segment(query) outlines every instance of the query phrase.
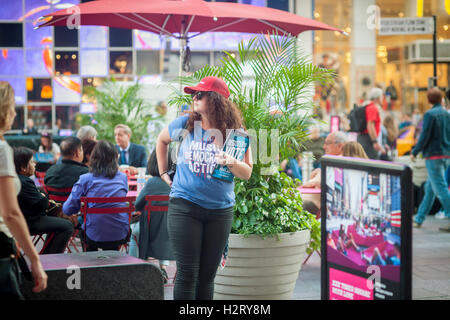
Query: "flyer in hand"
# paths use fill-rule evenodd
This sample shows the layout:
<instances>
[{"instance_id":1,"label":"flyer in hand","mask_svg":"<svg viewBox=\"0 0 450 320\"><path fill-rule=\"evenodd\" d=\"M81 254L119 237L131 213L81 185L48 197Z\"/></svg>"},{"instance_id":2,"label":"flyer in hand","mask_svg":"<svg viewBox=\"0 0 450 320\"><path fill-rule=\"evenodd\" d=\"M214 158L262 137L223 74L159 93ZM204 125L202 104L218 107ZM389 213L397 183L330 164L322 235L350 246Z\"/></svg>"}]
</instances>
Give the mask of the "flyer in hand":
<instances>
[{"instance_id":1,"label":"flyer in hand","mask_svg":"<svg viewBox=\"0 0 450 320\"><path fill-rule=\"evenodd\" d=\"M241 162L243 160L250 143L249 135L240 129L234 129L230 131L230 132L224 144L223 151ZM212 177L218 179L223 180L227 182L233 182L234 176L228 167L220 165L216 165Z\"/></svg>"}]
</instances>

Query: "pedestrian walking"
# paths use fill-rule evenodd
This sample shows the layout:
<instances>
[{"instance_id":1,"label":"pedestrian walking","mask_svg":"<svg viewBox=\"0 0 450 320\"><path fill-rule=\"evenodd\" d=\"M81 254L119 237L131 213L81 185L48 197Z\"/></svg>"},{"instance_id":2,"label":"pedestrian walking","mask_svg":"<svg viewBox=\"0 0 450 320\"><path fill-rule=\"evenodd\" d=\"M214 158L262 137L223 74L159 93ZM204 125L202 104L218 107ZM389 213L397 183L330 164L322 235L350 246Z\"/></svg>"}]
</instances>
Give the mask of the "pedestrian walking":
<instances>
[{"instance_id":1,"label":"pedestrian walking","mask_svg":"<svg viewBox=\"0 0 450 320\"><path fill-rule=\"evenodd\" d=\"M422 225L434 202L437 196L444 209L446 216L450 218L450 193L445 178L445 172L450 165L450 113L442 106L442 92L436 87L428 90L427 95L428 101L433 107L425 113L423 127L418 141L411 154L411 160L414 161L418 153L422 152L427 170L428 176L425 186L425 194L419 207L414 222L414 227L418 228Z\"/></svg>"}]
</instances>

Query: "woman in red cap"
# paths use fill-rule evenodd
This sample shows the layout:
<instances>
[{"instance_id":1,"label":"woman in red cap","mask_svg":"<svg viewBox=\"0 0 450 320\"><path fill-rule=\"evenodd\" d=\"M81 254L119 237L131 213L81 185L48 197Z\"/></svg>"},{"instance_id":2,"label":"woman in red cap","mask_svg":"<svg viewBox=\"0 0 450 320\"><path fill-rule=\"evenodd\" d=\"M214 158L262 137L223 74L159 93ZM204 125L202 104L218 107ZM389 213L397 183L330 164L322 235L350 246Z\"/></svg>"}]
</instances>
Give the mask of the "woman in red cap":
<instances>
[{"instance_id":1,"label":"woman in red cap","mask_svg":"<svg viewBox=\"0 0 450 320\"><path fill-rule=\"evenodd\" d=\"M252 168L251 151L249 147L242 162L223 152L223 143L226 137L227 129L242 129L241 115L235 104L228 99L230 94L227 86L222 79L215 77L205 77L196 87L185 87L184 92L192 94L194 112L175 119L158 136L156 148L160 176L171 188L168 215L168 231L177 264L177 275L174 290L174 299L213 299L214 280L233 221L233 208L235 203L234 184L220 180L211 177L216 164L227 166L235 177L248 180L251 176ZM176 172L172 182L168 172L168 145L173 141L181 141L178 153Z\"/></svg>"}]
</instances>

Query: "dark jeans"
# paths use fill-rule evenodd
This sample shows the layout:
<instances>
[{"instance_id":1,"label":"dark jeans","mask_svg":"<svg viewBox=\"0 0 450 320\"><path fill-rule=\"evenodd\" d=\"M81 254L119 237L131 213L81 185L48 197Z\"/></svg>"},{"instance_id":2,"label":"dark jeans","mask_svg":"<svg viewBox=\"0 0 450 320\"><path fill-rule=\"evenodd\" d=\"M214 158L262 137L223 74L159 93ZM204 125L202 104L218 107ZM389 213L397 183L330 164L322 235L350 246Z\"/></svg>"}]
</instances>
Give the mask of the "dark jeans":
<instances>
[{"instance_id":1,"label":"dark jeans","mask_svg":"<svg viewBox=\"0 0 450 320\"><path fill-rule=\"evenodd\" d=\"M212 300L214 291L214 279L221 260L222 254L230 233L233 219L233 207L213 210L203 208L189 201L179 198L171 198L169 202L168 211L168 227L169 237L172 244L177 265L177 273L174 291L174 299L177 300Z\"/></svg>"},{"instance_id":2,"label":"dark jeans","mask_svg":"<svg viewBox=\"0 0 450 320\"><path fill-rule=\"evenodd\" d=\"M120 245L125 244L129 241L129 237L126 238L126 239L114 241L104 241L100 242L92 240L87 236L84 230L80 230L80 238L83 244L83 248L84 248L86 252L94 251L98 251L98 249L107 250L111 250L118 251L120 246Z\"/></svg>"},{"instance_id":3,"label":"dark jeans","mask_svg":"<svg viewBox=\"0 0 450 320\"><path fill-rule=\"evenodd\" d=\"M64 253L67 243L71 236L74 230L73 224L68 220L61 218L54 217L48 216L41 216L35 220L27 221L29 229L31 235L46 233L54 233L52 240L48 244L43 253L44 254L53 254Z\"/></svg>"},{"instance_id":4,"label":"dark jeans","mask_svg":"<svg viewBox=\"0 0 450 320\"><path fill-rule=\"evenodd\" d=\"M367 134L358 134L357 138L357 142L359 142L362 146L366 153L369 158L372 159L378 160L379 158L379 156L378 151L377 151L374 149L371 137Z\"/></svg>"}]
</instances>

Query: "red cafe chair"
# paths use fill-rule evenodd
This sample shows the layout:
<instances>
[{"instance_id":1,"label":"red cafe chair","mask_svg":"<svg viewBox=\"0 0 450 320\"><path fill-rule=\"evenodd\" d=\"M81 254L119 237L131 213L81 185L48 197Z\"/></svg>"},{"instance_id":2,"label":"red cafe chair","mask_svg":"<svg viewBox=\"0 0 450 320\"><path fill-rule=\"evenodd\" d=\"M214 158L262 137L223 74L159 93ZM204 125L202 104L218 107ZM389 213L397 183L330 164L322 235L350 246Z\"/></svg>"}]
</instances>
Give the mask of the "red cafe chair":
<instances>
[{"instance_id":1,"label":"red cafe chair","mask_svg":"<svg viewBox=\"0 0 450 320\"><path fill-rule=\"evenodd\" d=\"M72 190L72 188L57 188L49 187L47 184L44 189L48 195L49 199L62 204L66 201L70 194ZM67 253L72 253L72 249L77 252L79 252L79 250L75 242L75 240L79 232L79 229L75 229L74 232L68 242L66 248Z\"/></svg>"},{"instance_id":2,"label":"red cafe chair","mask_svg":"<svg viewBox=\"0 0 450 320\"><path fill-rule=\"evenodd\" d=\"M32 240L35 247L37 247L38 244L41 240L43 244L41 249L39 252L39 254L43 254L43 253L54 236L54 233L50 232L51 233L41 233L33 235L33 239ZM44 238L45 235L47 235L47 238Z\"/></svg>"},{"instance_id":3,"label":"red cafe chair","mask_svg":"<svg viewBox=\"0 0 450 320\"><path fill-rule=\"evenodd\" d=\"M147 216L147 222L148 226L150 223L150 219L152 211L153 212L166 212L167 214L168 208L168 204L166 205L155 205L152 203L157 201L164 202L168 202L169 200L169 195L147 195L145 196L146 204L144 208L144 212L146 212ZM177 273L175 269L175 273L173 277L171 282L169 282L164 286L173 286L175 282Z\"/></svg>"},{"instance_id":4,"label":"red cafe chair","mask_svg":"<svg viewBox=\"0 0 450 320\"><path fill-rule=\"evenodd\" d=\"M87 233L87 227L86 220L88 214L111 214L128 213L129 220L128 222L130 226L132 214L135 210L135 206L134 204L136 200L136 196L126 196L124 197L81 197L81 206L80 211L83 216L83 219L85 227L85 233ZM95 207L89 208L88 203L98 203L107 204L122 203L126 203L126 207ZM131 234L131 230L130 228L127 238L122 241L121 242L118 247L118 252L123 248L127 254L128 252L128 246L129 238ZM86 250L86 246L83 242L83 249Z\"/></svg>"}]
</instances>

